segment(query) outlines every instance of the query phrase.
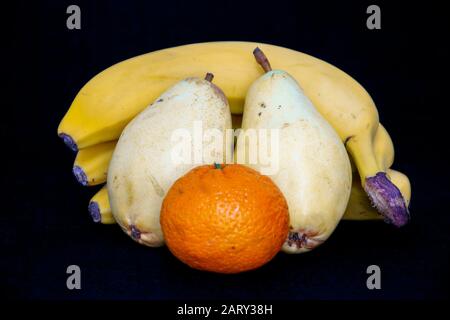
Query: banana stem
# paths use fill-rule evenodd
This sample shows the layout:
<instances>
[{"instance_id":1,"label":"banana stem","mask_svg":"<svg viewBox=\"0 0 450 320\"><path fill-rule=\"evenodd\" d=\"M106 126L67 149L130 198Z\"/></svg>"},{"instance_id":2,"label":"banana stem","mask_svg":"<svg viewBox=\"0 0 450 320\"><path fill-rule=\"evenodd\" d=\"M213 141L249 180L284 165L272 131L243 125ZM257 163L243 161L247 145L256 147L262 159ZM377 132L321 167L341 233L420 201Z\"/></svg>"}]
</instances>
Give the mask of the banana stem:
<instances>
[{"instance_id":1,"label":"banana stem","mask_svg":"<svg viewBox=\"0 0 450 320\"><path fill-rule=\"evenodd\" d=\"M76 143L70 135L64 133L60 133L59 136L63 141L72 151L77 152L78 152L78 147Z\"/></svg>"},{"instance_id":2,"label":"banana stem","mask_svg":"<svg viewBox=\"0 0 450 320\"><path fill-rule=\"evenodd\" d=\"M89 184L88 178L86 174L82 168L78 166L74 166L72 171L77 181L83 186L88 186Z\"/></svg>"},{"instance_id":3,"label":"banana stem","mask_svg":"<svg viewBox=\"0 0 450 320\"><path fill-rule=\"evenodd\" d=\"M364 188L368 196L372 203L381 214L386 222L392 224L397 227L400 227L406 224L410 219L409 211L404 198L400 191L387 177L386 173L382 172L378 172L375 176L366 178Z\"/></svg>"},{"instance_id":4,"label":"banana stem","mask_svg":"<svg viewBox=\"0 0 450 320\"><path fill-rule=\"evenodd\" d=\"M263 68L265 72L268 72L272 70L270 63L263 51L258 47L256 47L253 52L253 54L255 58L259 65Z\"/></svg>"},{"instance_id":5,"label":"banana stem","mask_svg":"<svg viewBox=\"0 0 450 320\"><path fill-rule=\"evenodd\" d=\"M88 209L91 216L94 222L97 223L101 222L101 217L100 208L97 202L93 201L89 203Z\"/></svg>"},{"instance_id":6,"label":"banana stem","mask_svg":"<svg viewBox=\"0 0 450 320\"><path fill-rule=\"evenodd\" d=\"M213 82L212 81L214 77L214 76L213 74L208 72L205 77L205 80L209 82Z\"/></svg>"}]
</instances>

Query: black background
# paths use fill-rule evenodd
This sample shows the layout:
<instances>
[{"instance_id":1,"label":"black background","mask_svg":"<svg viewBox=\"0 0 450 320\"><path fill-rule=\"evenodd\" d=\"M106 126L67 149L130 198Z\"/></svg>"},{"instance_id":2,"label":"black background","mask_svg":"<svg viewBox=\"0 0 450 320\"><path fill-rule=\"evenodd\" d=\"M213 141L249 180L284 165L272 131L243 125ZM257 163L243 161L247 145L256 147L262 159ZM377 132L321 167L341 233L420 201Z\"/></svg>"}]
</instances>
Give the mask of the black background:
<instances>
[{"instance_id":1,"label":"black background","mask_svg":"<svg viewBox=\"0 0 450 320\"><path fill-rule=\"evenodd\" d=\"M449 53L447 48L449 24L448 12L436 2L405 3L369 2L275 1L271 3L239 1L77 1L55 1L17 2L12 8L2 7L2 18L6 56L3 67L7 83L2 104L1 135L4 148L2 155L2 185L3 209L0 214L2 251L0 262L1 292L11 299L257 299L449 299L449 248L450 214L448 207L450 195L447 150L448 68ZM77 184L71 172L74 155L56 136L57 126L79 89L95 74L117 62L142 53L183 44L217 40L245 40L271 43L305 52L332 63L357 79L371 94L380 112L380 119L392 136L397 151L394 168L407 174L412 182L411 224L400 229L380 223L341 222L332 237L319 249L304 255L279 254L273 261L258 270L238 275L218 275L191 270L171 255L166 248L151 249L136 245L116 226L94 225L87 211L87 203L98 188L83 188ZM80 265L82 272L82 290L69 291L66 287L66 267L72 264ZM366 287L366 267L372 264L380 265L382 272L382 289L370 291ZM366 7L374 3L382 8L382 30L366 29ZM82 14L82 30L66 29L66 8L71 4L80 5Z\"/></svg>"}]
</instances>

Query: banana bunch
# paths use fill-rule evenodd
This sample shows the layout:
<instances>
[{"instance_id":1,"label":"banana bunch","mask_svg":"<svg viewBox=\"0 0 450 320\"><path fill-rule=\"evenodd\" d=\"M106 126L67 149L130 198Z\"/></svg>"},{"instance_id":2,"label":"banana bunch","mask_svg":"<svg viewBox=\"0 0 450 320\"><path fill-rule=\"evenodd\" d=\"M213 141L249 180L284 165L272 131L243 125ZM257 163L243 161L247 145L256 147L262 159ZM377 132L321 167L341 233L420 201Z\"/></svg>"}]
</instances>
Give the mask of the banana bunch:
<instances>
[{"instance_id":1,"label":"banana bunch","mask_svg":"<svg viewBox=\"0 0 450 320\"><path fill-rule=\"evenodd\" d=\"M383 218L387 222L402 227L409 219L410 183L404 174L390 169L394 158L394 148L388 133L379 122L378 111L370 96L360 84L341 70L323 61L303 53L272 45L249 42L213 42L181 46L157 51L132 58L114 65L95 76L80 91L58 127L58 134L71 149L78 152L73 169L74 175L82 185L94 185L106 182L107 170L116 142L125 126L141 111L169 87L182 79L193 76L202 77L207 71L218 75L215 84L223 90L229 101L232 114L241 115L246 94L251 83L261 75L262 71L249 52L258 46L271 58L271 62L281 69L288 71L302 86L305 92L317 109L336 131L343 142L354 164L353 185L349 203L344 218L358 220ZM111 222L106 190L102 189L91 201L89 208L94 220L107 223Z\"/></svg>"}]
</instances>

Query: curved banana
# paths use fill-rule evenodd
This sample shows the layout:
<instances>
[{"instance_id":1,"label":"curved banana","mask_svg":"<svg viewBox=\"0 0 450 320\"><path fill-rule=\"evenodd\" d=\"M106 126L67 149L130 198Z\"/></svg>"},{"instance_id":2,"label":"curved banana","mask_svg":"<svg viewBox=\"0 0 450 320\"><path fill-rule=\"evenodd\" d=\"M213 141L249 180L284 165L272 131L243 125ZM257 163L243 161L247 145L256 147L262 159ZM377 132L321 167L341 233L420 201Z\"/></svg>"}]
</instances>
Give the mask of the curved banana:
<instances>
[{"instance_id":1,"label":"curved banana","mask_svg":"<svg viewBox=\"0 0 450 320\"><path fill-rule=\"evenodd\" d=\"M112 213L109 201L107 188L105 184L93 197L89 203L88 209L92 218L94 222L98 223L107 224L112 224L116 223L112 214Z\"/></svg>"},{"instance_id":2,"label":"curved banana","mask_svg":"<svg viewBox=\"0 0 450 320\"><path fill-rule=\"evenodd\" d=\"M59 126L58 133L70 147L76 150L102 142L117 139L127 123L169 87L182 79L192 76L202 76L210 69L212 73L220 74L220 78L215 80L229 100L232 113L237 114L242 113L246 93L251 83L262 74L251 53L257 45L271 58L272 63L293 75L302 85L306 93L324 116L342 116L338 131L346 132L347 122L353 122L362 117L377 120L377 112L369 95L356 81L339 69L321 60L300 52L276 46L251 42L211 42L180 46L161 50L142 55L123 61L108 68L91 79L79 92Z\"/></svg>"},{"instance_id":3,"label":"curved banana","mask_svg":"<svg viewBox=\"0 0 450 320\"><path fill-rule=\"evenodd\" d=\"M73 174L79 183L84 186L91 186L101 184L106 182L107 173L110 160L111 160L112 154L116 145L117 141L113 141L92 146L78 151L73 167Z\"/></svg>"},{"instance_id":4,"label":"curved banana","mask_svg":"<svg viewBox=\"0 0 450 320\"><path fill-rule=\"evenodd\" d=\"M74 150L107 141L117 139L128 122L153 101L166 89L180 80L189 76L202 76L206 71L218 74L217 85L222 88L229 101L232 113L242 113L246 93L251 83L263 73L252 58L251 52L258 46L269 56L273 64L289 73L298 81L313 104L337 132L351 155L360 175L362 186L380 213L384 216L386 221L397 226L403 226L409 219L409 211L399 189L392 184L383 168L379 166L376 160L373 142L378 125L378 112L372 99L363 87L346 73L321 60L300 52L272 45L249 42L210 42L183 46L161 50L128 59L105 70L93 78L81 89L59 126L58 133L67 145Z\"/></svg>"}]
</instances>

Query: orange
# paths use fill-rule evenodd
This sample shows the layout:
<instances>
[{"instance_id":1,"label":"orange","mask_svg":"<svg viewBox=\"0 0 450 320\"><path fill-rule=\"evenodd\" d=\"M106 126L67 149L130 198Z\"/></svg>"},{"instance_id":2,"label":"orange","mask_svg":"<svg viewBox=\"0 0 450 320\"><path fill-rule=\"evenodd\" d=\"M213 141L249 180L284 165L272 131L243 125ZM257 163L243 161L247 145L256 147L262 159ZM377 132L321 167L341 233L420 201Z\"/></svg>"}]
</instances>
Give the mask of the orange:
<instances>
[{"instance_id":1,"label":"orange","mask_svg":"<svg viewBox=\"0 0 450 320\"><path fill-rule=\"evenodd\" d=\"M221 273L236 273L258 268L272 259L280 249L287 237L289 226L288 206L284 196L271 179L246 166L235 164L231 165L208 165L196 167L175 182L163 201L160 219L165 240L169 249L175 256L188 265L197 269Z\"/></svg>"}]
</instances>

